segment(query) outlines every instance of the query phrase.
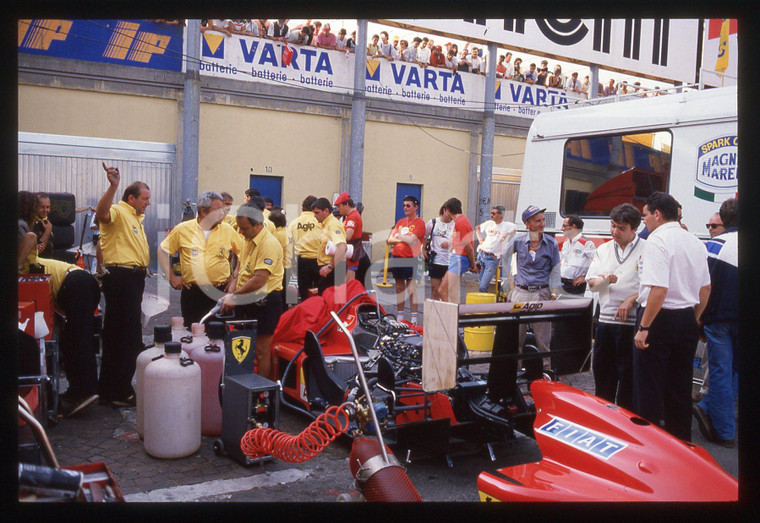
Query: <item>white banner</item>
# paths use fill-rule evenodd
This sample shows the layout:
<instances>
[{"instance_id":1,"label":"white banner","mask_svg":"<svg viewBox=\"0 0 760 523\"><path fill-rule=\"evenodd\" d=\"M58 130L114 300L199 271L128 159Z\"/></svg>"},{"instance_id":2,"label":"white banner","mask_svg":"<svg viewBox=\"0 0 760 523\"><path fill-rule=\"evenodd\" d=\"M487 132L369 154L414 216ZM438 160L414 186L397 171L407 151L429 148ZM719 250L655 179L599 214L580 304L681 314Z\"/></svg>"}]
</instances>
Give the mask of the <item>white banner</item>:
<instances>
[{"instance_id":1,"label":"white banner","mask_svg":"<svg viewBox=\"0 0 760 523\"><path fill-rule=\"evenodd\" d=\"M283 63L283 43L239 35L226 36L206 31L201 39L201 60L200 71L202 75L304 88L350 95L353 90L355 55L351 53L300 46L290 46L294 52L289 65ZM433 67L423 68L415 64L381 59L368 59L366 69L366 96L398 102L409 102L440 107L457 108L483 112L485 97L485 76ZM551 105L565 108L569 100L577 99L564 91L516 82L498 80L495 92L495 112L531 119Z\"/></svg>"},{"instance_id":2,"label":"white banner","mask_svg":"<svg viewBox=\"0 0 760 523\"><path fill-rule=\"evenodd\" d=\"M530 53L572 61L586 65L596 64L606 69L672 82L679 81L691 83L695 81L699 19L620 19L600 18L596 19L488 19L466 20L416 19L389 19L380 21L410 29L461 37L466 40L495 43L508 48L523 49Z\"/></svg>"}]
</instances>

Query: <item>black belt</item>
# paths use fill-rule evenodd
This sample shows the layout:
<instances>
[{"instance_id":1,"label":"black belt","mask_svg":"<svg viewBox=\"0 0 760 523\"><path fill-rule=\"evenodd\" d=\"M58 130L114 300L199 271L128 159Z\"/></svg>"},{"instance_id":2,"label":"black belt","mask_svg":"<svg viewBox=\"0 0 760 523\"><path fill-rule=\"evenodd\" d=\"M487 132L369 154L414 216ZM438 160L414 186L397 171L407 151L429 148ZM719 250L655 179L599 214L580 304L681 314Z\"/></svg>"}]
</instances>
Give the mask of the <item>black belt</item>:
<instances>
[{"instance_id":1,"label":"black belt","mask_svg":"<svg viewBox=\"0 0 760 523\"><path fill-rule=\"evenodd\" d=\"M143 267L131 265L114 264L104 266L109 270L117 268L120 269L130 270L134 272L146 272L146 267Z\"/></svg>"},{"instance_id":2,"label":"black belt","mask_svg":"<svg viewBox=\"0 0 760 523\"><path fill-rule=\"evenodd\" d=\"M549 285L532 285L528 286L520 285L516 285L516 287L532 292L543 289L549 287Z\"/></svg>"},{"instance_id":3,"label":"black belt","mask_svg":"<svg viewBox=\"0 0 760 523\"><path fill-rule=\"evenodd\" d=\"M567 283L572 284L574 281L574 279L570 278L561 278L561 282L563 283Z\"/></svg>"}]
</instances>

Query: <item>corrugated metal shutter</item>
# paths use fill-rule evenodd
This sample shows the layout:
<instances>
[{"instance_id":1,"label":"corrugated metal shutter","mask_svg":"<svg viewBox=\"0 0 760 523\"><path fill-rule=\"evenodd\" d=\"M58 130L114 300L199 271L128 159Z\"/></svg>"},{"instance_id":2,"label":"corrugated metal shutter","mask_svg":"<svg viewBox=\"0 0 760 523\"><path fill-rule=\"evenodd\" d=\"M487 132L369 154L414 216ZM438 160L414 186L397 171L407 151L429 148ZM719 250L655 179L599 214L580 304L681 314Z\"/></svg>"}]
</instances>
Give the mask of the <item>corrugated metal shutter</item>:
<instances>
[{"instance_id":1,"label":"corrugated metal shutter","mask_svg":"<svg viewBox=\"0 0 760 523\"><path fill-rule=\"evenodd\" d=\"M519 192L519 182L514 182L493 180L491 198L492 205L503 205L505 209L504 219L514 223L517 215L516 209Z\"/></svg>"},{"instance_id":2,"label":"corrugated metal shutter","mask_svg":"<svg viewBox=\"0 0 760 523\"><path fill-rule=\"evenodd\" d=\"M19 173L18 190L53 192L69 192L75 195L77 208L88 206L94 207L109 185L101 162L118 167L122 178L114 203L120 199L124 188L133 182L139 180L145 182L151 188L151 204L147 209L144 223L151 254L151 269L156 270L155 251L167 228L173 226L170 222L172 203L172 181L175 170L175 144L169 144L19 132L18 159ZM78 213L75 225L77 247L80 241L85 213ZM85 241L91 241L89 229L85 234Z\"/></svg>"}]
</instances>

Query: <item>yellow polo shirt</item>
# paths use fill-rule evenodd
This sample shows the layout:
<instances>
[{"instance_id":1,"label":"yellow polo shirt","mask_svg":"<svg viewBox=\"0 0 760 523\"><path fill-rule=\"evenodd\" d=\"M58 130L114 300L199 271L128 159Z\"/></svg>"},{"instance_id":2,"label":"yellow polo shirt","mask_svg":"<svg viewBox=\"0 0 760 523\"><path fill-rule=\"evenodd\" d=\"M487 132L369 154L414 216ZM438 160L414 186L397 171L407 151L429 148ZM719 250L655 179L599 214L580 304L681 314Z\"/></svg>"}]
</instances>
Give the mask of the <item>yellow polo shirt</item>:
<instances>
[{"instance_id":1,"label":"yellow polo shirt","mask_svg":"<svg viewBox=\"0 0 760 523\"><path fill-rule=\"evenodd\" d=\"M236 215L231 211L224 217L225 218L221 221L234 228L233 229L237 230L236 217Z\"/></svg>"},{"instance_id":2,"label":"yellow polo shirt","mask_svg":"<svg viewBox=\"0 0 760 523\"><path fill-rule=\"evenodd\" d=\"M321 224L321 232L320 247L317 254L317 260L320 267L328 264L333 260L333 255L326 255L325 250L328 241L332 241L336 245L346 244L345 233L341 224L334 215L330 214Z\"/></svg>"},{"instance_id":3,"label":"yellow polo shirt","mask_svg":"<svg viewBox=\"0 0 760 523\"><path fill-rule=\"evenodd\" d=\"M183 222L174 227L170 233L159 246L169 255L179 251L182 278L186 283L201 285L217 285L225 282L230 276L229 252L240 255L243 241L241 236L225 223L221 223L209 231L208 241L204 232L196 219Z\"/></svg>"},{"instance_id":4,"label":"yellow polo shirt","mask_svg":"<svg viewBox=\"0 0 760 523\"><path fill-rule=\"evenodd\" d=\"M285 269L291 268L292 258L292 249L290 236L286 227L280 227L276 229L276 237L283 249L283 265Z\"/></svg>"},{"instance_id":5,"label":"yellow polo shirt","mask_svg":"<svg viewBox=\"0 0 760 523\"><path fill-rule=\"evenodd\" d=\"M269 232L273 235L276 233L276 227L273 222L271 222L267 217L268 213L264 215L264 224ZM235 231L239 232L236 220L236 216L233 219L233 227ZM241 232L241 236L244 242L245 240ZM266 212L268 211L263 211Z\"/></svg>"},{"instance_id":6,"label":"yellow polo shirt","mask_svg":"<svg viewBox=\"0 0 760 523\"><path fill-rule=\"evenodd\" d=\"M275 237L266 229L262 229L252 240L245 241L240 256L240 268L237 281L237 289L243 287L250 279L256 270L264 269L270 273L265 286L267 294L274 291L282 290L282 281L284 272L283 261L283 251L282 247Z\"/></svg>"},{"instance_id":7,"label":"yellow polo shirt","mask_svg":"<svg viewBox=\"0 0 760 523\"><path fill-rule=\"evenodd\" d=\"M64 279L70 271L78 270L82 270L79 266L53 259L46 259L41 260L45 268L45 274L50 274L50 293L55 300L59 291Z\"/></svg>"},{"instance_id":8,"label":"yellow polo shirt","mask_svg":"<svg viewBox=\"0 0 760 523\"><path fill-rule=\"evenodd\" d=\"M143 226L144 215L138 216L135 209L124 201L120 202L111 206L110 211L111 222L107 224L100 223L99 228L101 235L100 241L104 265L131 265L145 268L149 265L150 258L147 240Z\"/></svg>"},{"instance_id":9,"label":"yellow polo shirt","mask_svg":"<svg viewBox=\"0 0 760 523\"><path fill-rule=\"evenodd\" d=\"M321 242L321 232L319 223L312 211L303 211L299 217L292 221L288 226L288 231L294 244L296 255L308 259L316 259Z\"/></svg>"}]
</instances>

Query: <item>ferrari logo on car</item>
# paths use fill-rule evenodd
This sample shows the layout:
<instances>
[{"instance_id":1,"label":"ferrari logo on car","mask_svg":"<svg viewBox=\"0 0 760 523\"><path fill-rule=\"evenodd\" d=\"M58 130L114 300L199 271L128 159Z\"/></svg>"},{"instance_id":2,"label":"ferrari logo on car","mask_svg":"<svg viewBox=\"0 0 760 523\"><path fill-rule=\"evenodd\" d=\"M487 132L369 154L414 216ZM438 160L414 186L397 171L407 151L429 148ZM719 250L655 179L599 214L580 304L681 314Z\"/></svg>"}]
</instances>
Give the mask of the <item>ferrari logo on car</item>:
<instances>
[{"instance_id":1,"label":"ferrari logo on car","mask_svg":"<svg viewBox=\"0 0 760 523\"><path fill-rule=\"evenodd\" d=\"M250 348L251 341L250 337L246 336L241 336L232 339L232 353L236 360L241 363L245 360L249 352Z\"/></svg>"}]
</instances>

